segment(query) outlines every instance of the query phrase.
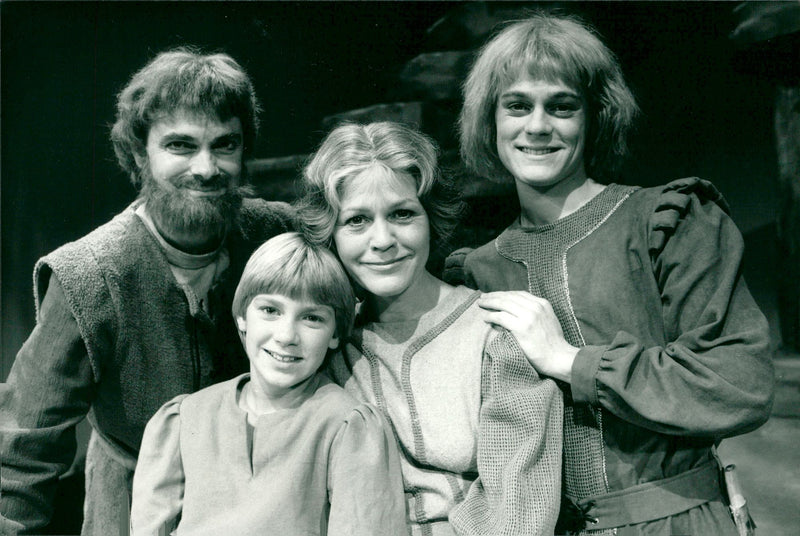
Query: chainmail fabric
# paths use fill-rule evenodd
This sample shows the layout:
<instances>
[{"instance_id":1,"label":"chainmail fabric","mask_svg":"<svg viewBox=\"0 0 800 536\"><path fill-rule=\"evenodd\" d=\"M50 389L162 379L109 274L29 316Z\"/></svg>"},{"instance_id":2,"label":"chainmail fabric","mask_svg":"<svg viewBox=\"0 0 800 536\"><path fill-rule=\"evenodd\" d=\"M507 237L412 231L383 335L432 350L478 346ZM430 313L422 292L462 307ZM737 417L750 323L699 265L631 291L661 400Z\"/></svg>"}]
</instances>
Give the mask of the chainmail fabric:
<instances>
[{"instance_id":1,"label":"chainmail fabric","mask_svg":"<svg viewBox=\"0 0 800 536\"><path fill-rule=\"evenodd\" d=\"M638 188L612 184L575 212L550 224L528 227L513 226L502 233L495 242L498 253L507 259L524 264L527 270L529 292L550 302L563 329L566 340L575 347L585 346L585 342L572 307L568 281L567 253L572 247L590 235L611 216L618 207ZM564 457L563 484L566 495L577 501L591 495L606 493L608 489L605 465L602 410L585 405L575 405L566 387L564 405ZM610 529L602 531L586 531L581 534L612 535L617 531Z\"/></svg>"}]
</instances>

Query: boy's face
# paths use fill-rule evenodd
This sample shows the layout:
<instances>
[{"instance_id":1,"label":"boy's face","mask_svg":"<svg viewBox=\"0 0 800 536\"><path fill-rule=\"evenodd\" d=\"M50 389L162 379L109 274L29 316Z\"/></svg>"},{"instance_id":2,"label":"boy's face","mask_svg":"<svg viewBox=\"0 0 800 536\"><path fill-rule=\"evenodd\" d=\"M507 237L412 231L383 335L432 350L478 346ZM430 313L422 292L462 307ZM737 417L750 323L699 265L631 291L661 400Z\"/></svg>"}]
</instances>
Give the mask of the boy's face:
<instances>
[{"instance_id":1,"label":"boy's face","mask_svg":"<svg viewBox=\"0 0 800 536\"><path fill-rule=\"evenodd\" d=\"M303 300L299 301L280 294L259 294L254 297L247 308L244 317L236 317L237 328L244 333L244 346L251 364L251 380L258 383L264 393L271 397L282 396L312 377L322 364L328 349L335 349L339 340L335 335L336 327L333 307Z\"/></svg>"}]
</instances>

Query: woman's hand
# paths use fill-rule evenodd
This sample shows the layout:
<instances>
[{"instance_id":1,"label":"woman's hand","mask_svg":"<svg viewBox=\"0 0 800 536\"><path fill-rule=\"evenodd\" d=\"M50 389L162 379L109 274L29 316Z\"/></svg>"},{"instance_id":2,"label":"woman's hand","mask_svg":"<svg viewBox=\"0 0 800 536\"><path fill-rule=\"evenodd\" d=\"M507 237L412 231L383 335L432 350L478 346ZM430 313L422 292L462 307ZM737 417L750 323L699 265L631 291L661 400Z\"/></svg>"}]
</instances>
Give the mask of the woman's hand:
<instances>
[{"instance_id":1,"label":"woman's hand","mask_svg":"<svg viewBox=\"0 0 800 536\"><path fill-rule=\"evenodd\" d=\"M537 297L525 291L501 291L483 294L477 304L487 311L485 322L502 327L512 333L531 364L540 374L571 383L571 368L579 349L571 345L564 338L563 331L550 303L545 299Z\"/></svg>"}]
</instances>

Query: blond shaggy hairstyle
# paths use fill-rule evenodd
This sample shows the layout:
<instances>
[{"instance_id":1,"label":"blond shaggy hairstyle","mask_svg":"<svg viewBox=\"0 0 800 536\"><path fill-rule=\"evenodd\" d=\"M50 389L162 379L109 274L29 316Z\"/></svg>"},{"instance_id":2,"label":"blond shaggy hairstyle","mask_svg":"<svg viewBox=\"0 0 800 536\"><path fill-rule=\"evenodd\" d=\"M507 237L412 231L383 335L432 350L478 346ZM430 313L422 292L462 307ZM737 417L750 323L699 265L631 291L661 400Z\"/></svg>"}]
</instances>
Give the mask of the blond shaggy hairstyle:
<instances>
[{"instance_id":1,"label":"blond shaggy hairstyle","mask_svg":"<svg viewBox=\"0 0 800 536\"><path fill-rule=\"evenodd\" d=\"M584 161L589 176L604 183L613 180L627 152L627 135L638 112L635 98L626 84L617 59L598 37L594 29L576 17L543 13L536 13L525 20L512 22L485 44L478 54L464 85L464 103L459 120L461 157L467 166L480 176L501 180L514 179L500 160L497 149L495 113L500 93L523 76L563 83L578 91L587 103L587 139Z\"/></svg>"}]
</instances>

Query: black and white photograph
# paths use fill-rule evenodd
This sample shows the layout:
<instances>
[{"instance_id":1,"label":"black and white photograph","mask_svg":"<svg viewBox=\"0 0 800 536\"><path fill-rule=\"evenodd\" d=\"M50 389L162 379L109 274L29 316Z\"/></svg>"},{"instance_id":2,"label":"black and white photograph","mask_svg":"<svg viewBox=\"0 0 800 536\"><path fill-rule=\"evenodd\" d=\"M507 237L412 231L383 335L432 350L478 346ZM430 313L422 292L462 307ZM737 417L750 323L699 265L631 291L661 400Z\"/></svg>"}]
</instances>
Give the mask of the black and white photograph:
<instances>
[{"instance_id":1,"label":"black and white photograph","mask_svg":"<svg viewBox=\"0 0 800 536\"><path fill-rule=\"evenodd\" d=\"M0 14L0 535L115 536L220 535L337 536L781 536L800 532L800 171L800 1L778 1L80 1L3 0Z\"/></svg>"}]
</instances>

